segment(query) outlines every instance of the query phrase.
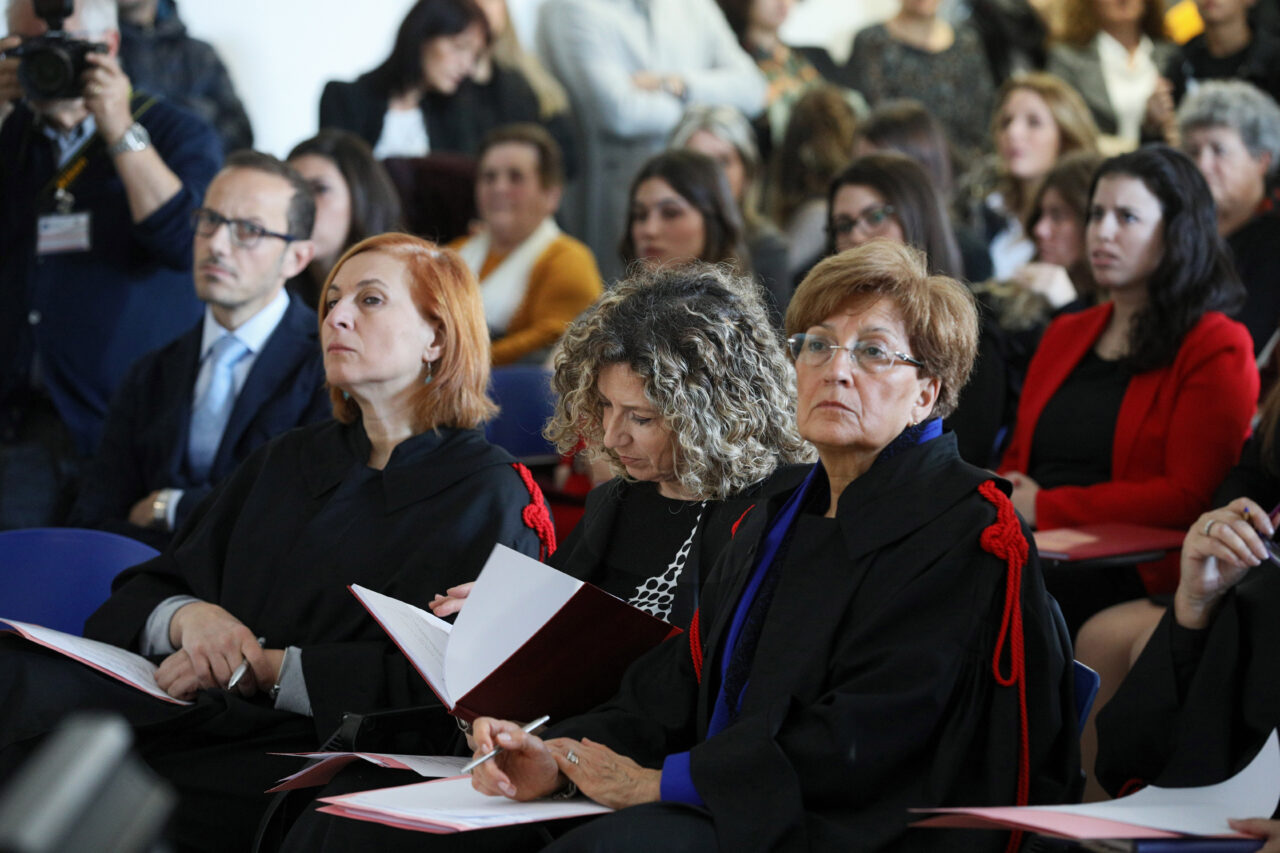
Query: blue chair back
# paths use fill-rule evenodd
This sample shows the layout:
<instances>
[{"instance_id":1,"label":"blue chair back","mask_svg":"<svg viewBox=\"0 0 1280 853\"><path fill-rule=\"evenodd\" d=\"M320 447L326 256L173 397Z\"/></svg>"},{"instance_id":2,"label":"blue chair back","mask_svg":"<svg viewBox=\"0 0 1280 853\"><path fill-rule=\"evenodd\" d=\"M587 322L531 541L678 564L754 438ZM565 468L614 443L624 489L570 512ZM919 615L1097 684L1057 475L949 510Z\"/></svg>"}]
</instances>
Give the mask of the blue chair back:
<instances>
[{"instance_id":1,"label":"blue chair back","mask_svg":"<svg viewBox=\"0 0 1280 853\"><path fill-rule=\"evenodd\" d=\"M111 582L120 571L156 556L159 552L144 543L119 535L102 531L70 528L33 528L0 532L0 616L40 625L76 635L82 634L85 620L109 596Z\"/></svg>"},{"instance_id":2,"label":"blue chair back","mask_svg":"<svg viewBox=\"0 0 1280 853\"><path fill-rule=\"evenodd\" d=\"M1073 662L1074 689L1078 726L1078 734L1082 732L1097 694L1100 684L1100 677L1098 673L1077 660Z\"/></svg>"},{"instance_id":3,"label":"blue chair back","mask_svg":"<svg viewBox=\"0 0 1280 853\"><path fill-rule=\"evenodd\" d=\"M498 416L487 424L485 430L486 438L492 443L504 448L519 460L528 464L539 464L553 462L559 458L556 448L542 437L542 429L554 410L554 397L550 387L551 371L539 366L513 365L494 369L491 374L490 393L501 409Z\"/></svg>"}]
</instances>

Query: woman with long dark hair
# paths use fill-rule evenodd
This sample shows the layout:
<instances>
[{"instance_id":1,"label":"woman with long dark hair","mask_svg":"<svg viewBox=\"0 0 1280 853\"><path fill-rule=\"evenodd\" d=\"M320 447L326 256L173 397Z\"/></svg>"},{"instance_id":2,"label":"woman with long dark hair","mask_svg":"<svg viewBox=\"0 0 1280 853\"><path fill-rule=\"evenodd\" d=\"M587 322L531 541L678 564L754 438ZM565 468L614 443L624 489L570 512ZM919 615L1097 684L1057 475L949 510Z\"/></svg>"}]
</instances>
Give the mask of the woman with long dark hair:
<instances>
[{"instance_id":1,"label":"woman with long dark hair","mask_svg":"<svg viewBox=\"0 0 1280 853\"><path fill-rule=\"evenodd\" d=\"M1189 157L1158 145L1104 161L1093 179L1086 240L1093 277L1110 300L1090 310L1058 318L1050 325L1029 368L1012 442L1000 468L1014 483L1013 502L1027 520L1042 529L1115 521L1185 528L1209 502L1212 492L1235 460L1249 428L1258 386L1250 336L1243 326L1224 315L1240 303L1244 293L1220 236L1209 188ZM1048 581L1073 631L1090 615L1111 604L1173 590L1177 579L1176 561L1100 570L1050 573Z\"/></svg>"},{"instance_id":2,"label":"woman with long dark hair","mask_svg":"<svg viewBox=\"0 0 1280 853\"><path fill-rule=\"evenodd\" d=\"M490 77L482 87L472 80L494 37L489 21L477 0L417 0L399 27L391 54L380 65L351 82L330 81L325 87L320 102L320 126L344 128L362 137L373 148L376 158L415 157L442 151L475 155L486 132L503 123L540 120L539 100L520 72L495 65Z\"/></svg>"},{"instance_id":3,"label":"woman with long dark hair","mask_svg":"<svg viewBox=\"0 0 1280 853\"><path fill-rule=\"evenodd\" d=\"M625 264L638 261L651 265L693 260L735 264L740 272L749 272L749 254L744 245L742 218L723 172L710 157L692 150L676 149L662 152L646 162L632 182L630 194L629 223L622 237L619 252Z\"/></svg>"},{"instance_id":4,"label":"woman with long dark hair","mask_svg":"<svg viewBox=\"0 0 1280 853\"><path fill-rule=\"evenodd\" d=\"M336 129L327 129L295 146L288 156L288 161L311 185L316 201L316 220L311 237L316 249L315 257L307 269L290 281L290 286L313 307L317 307L319 290L338 258L349 248L367 237L401 229L401 201L383 166L375 160L368 144L352 132Z\"/></svg>"}]
</instances>

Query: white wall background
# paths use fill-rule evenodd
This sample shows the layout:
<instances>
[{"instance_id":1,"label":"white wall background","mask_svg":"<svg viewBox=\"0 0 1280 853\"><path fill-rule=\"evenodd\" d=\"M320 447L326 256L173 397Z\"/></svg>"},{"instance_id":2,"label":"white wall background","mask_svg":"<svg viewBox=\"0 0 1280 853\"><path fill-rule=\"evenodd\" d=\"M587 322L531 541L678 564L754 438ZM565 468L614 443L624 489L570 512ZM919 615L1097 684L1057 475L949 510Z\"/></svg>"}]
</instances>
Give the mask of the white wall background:
<instances>
[{"instance_id":1,"label":"white wall background","mask_svg":"<svg viewBox=\"0 0 1280 853\"><path fill-rule=\"evenodd\" d=\"M351 79L376 65L389 53L397 26L413 0L178 0L180 14L192 35L213 43L226 63L252 121L257 147L281 157L297 142L312 135L317 127L319 98L324 82L331 79ZM863 25L889 17L899 0L806 0L797 4L783 31L784 38L795 44L823 44L839 62L846 58L853 33ZM526 44L532 44L537 8L544 0L508 0L516 30Z\"/></svg>"}]
</instances>

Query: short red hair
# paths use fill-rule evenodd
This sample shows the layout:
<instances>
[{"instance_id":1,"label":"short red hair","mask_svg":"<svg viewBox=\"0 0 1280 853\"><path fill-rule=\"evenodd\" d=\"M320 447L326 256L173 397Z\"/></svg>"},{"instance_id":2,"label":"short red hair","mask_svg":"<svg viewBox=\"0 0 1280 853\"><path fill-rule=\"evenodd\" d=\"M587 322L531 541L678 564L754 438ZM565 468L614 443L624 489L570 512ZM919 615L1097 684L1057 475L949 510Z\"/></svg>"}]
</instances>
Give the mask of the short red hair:
<instances>
[{"instance_id":1,"label":"short red hair","mask_svg":"<svg viewBox=\"0 0 1280 853\"><path fill-rule=\"evenodd\" d=\"M324 296L338 271L351 257L368 252L381 252L402 261L407 272L406 284L421 317L438 325L442 356L432 364L432 380L416 392L413 402L413 426L416 433L440 427L477 428L497 413L497 406L487 395L490 372L490 343L479 286L469 268L457 253L406 233L385 233L364 239L347 250L335 264L320 291L319 320L322 325L329 310ZM359 405L340 389L331 387L334 415L340 422L353 423L360 415Z\"/></svg>"}]
</instances>

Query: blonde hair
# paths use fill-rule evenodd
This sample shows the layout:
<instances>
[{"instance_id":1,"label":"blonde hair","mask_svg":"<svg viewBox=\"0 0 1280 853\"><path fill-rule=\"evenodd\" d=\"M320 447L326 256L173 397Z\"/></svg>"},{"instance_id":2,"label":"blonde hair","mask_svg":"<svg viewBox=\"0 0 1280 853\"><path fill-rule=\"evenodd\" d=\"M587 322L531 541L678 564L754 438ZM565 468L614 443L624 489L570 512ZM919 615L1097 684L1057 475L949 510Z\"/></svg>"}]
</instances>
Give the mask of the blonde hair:
<instances>
[{"instance_id":1,"label":"blonde hair","mask_svg":"<svg viewBox=\"0 0 1280 853\"><path fill-rule=\"evenodd\" d=\"M998 92L997 105L993 114L990 135L994 141L1002 129L1004 105L1016 91L1025 90L1037 95L1047 106L1058 130L1059 138L1057 157L1076 151L1097 153L1099 132L1095 121L1083 98L1076 89L1056 75L1037 71L1016 74L1005 81ZM1030 198L1024 198L1020 184L1004 172L1004 164L1001 163L1000 189L1005 198L1010 200L1009 210L1021 219L1025 219Z\"/></svg>"}]
</instances>

